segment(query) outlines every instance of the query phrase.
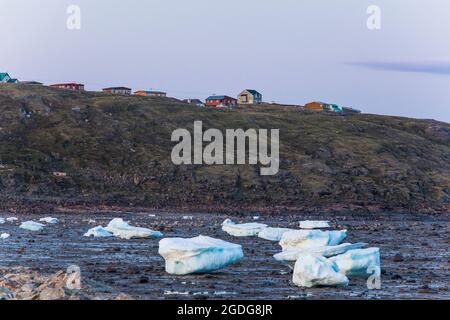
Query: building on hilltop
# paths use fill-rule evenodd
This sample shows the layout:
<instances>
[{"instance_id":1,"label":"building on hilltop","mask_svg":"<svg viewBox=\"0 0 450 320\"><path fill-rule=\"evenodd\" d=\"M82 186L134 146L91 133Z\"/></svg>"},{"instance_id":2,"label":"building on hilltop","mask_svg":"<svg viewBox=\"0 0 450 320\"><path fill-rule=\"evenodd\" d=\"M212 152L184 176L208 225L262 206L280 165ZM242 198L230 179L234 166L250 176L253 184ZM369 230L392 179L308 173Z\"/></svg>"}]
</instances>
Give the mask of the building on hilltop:
<instances>
[{"instance_id":1,"label":"building on hilltop","mask_svg":"<svg viewBox=\"0 0 450 320\"><path fill-rule=\"evenodd\" d=\"M85 88L84 84L72 83L62 83L60 84L53 84L49 86L51 87L70 90L75 91L84 91L85 89Z\"/></svg>"},{"instance_id":2,"label":"building on hilltop","mask_svg":"<svg viewBox=\"0 0 450 320\"><path fill-rule=\"evenodd\" d=\"M237 99L224 95L215 95L208 97L206 100L206 106L216 107L221 108L233 108L237 106Z\"/></svg>"},{"instance_id":3,"label":"building on hilltop","mask_svg":"<svg viewBox=\"0 0 450 320\"><path fill-rule=\"evenodd\" d=\"M247 89L238 95L238 104L243 105L248 105L261 104L262 102L262 94L255 90L249 89Z\"/></svg>"},{"instance_id":4,"label":"building on hilltop","mask_svg":"<svg viewBox=\"0 0 450 320\"><path fill-rule=\"evenodd\" d=\"M329 112L342 113L342 108L335 104L331 104L323 102L313 102L309 103L304 106L304 110L314 111L323 112Z\"/></svg>"},{"instance_id":5,"label":"building on hilltop","mask_svg":"<svg viewBox=\"0 0 450 320\"><path fill-rule=\"evenodd\" d=\"M205 102L204 104L200 99L184 99L183 102L193 105L200 107L204 107L205 106Z\"/></svg>"},{"instance_id":6,"label":"building on hilltop","mask_svg":"<svg viewBox=\"0 0 450 320\"><path fill-rule=\"evenodd\" d=\"M106 88L102 89L103 91L104 92L112 94L125 95L131 95L132 90L131 88L123 87L108 87L110 88Z\"/></svg>"},{"instance_id":7,"label":"building on hilltop","mask_svg":"<svg viewBox=\"0 0 450 320\"><path fill-rule=\"evenodd\" d=\"M139 96L150 97L150 96L157 97L167 97L167 93L162 91L148 90L139 90L135 92L134 93L135 96Z\"/></svg>"}]
</instances>

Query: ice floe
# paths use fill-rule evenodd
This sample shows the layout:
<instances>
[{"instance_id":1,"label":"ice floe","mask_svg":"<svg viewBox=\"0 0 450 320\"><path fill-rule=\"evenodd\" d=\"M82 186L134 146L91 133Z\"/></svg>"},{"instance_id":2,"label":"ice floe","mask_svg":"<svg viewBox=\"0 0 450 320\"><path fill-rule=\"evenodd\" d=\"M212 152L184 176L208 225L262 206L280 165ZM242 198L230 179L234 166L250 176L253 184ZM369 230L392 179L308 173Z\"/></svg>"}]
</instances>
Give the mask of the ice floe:
<instances>
[{"instance_id":1,"label":"ice floe","mask_svg":"<svg viewBox=\"0 0 450 320\"><path fill-rule=\"evenodd\" d=\"M15 222L19 220L17 217L10 217L5 219L7 220L5 221L10 222Z\"/></svg>"},{"instance_id":2,"label":"ice floe","mask_svg":"<svg viewBox=\"0 0 450 320\"><path fill-rule=\"evenodd\" d=\"M306 220L308 221L301 221L300 224L300 228L303 229L315 229L330 228L330 226L329 221L312 221Z\"/></svg>"},{"instance_id":3,"label":"ice floe","mask_svg":"<svg viewBox=\"0 0 450 320\"><path fill-rule=\"evenodd\" d=\"M309 288L317 286L348 286L349 280L344 274L340 273L337 265L326 258L321 256L306 254L298 259L295 265L293 279L294 284L301 287L305 287Z\"/></svg>"},{"instance_id":4,"label":"ice floe","mask_svg":"<svg viewBox=\"0 0 450 320\"><path fill-rule=\"evenodd\" d=\"M256 236L264 229L268 227L266 224L257 223L253 223L237 224L232 221L233 220L227 219L223 222L222 226L222 230L229 234L233 236L240 237L245 237Z\"/></svg>"},{"instance_id":5,"label":"ice floe","mask_svg":"<svg viewBox=\"0 0 450 320\"><path fill-rule=\"evenodd\" d=\"M221 269L243 258L243 253L242 246L221 240L203 236L199 236L191 239L177 238L170 238L162 239L159 244L159 253L165 260L166 271L170 274L181 275L196 273L207 273Z\"/></svg>"},{"instance_id":6,"label":"ice floe","mask_svg":"<svg viewBox=\"0 0 450 320\"><path fill-rule=\"evenodd\" d=\"M347 234L347 230L339 231L332 231L310 230L298 230L294 231L285 232L282 237L280 244L284 251L291 249L300 249L317 247L334 246L338 245L346 238Z\"/></svg>"},{"instance_id":7,"label":"ice floe","mask_svg":"<svg viewBox=\"0 0 450 320\"><path fill-rule=\"evenodd\" d=\"M346 243L336 246L330 246L318 247L303 249L290 249L274 255L274 258L279 261L296 261L302 256L307 254L316 255L322 256L327 258L345 253L350 250L360 249L368 245L365 243L358 243L354 244Z\"/></svg>"},{"instance_id":8,"label":"ice floe","mask_svg":"<svg viewBox=\"0 0 450 320\"><path fill-rule=\"evenodd\" d=\"M129 240L133 238L160 238L163 236L161 232L152 230L147 228L143 228L131 226L121 218L114 218L108 225L105 230L111 233L115 236L124 239Z\"/></svg>"},{"instance_id":9,"label":"ice floe","mask_svg":"<svg viewBox=\"0 0 450 320\"><path fill-rule=\"evenodd\" d=\"M6 220L4 218L0 218L0 224L5 224Z\"/></svg>"},{"instance_id":10,"label":"ice floe","mask_svg":"<svg viewBox=\"0 0 450 320\"><path fill-rule=\"evenodd\" d=\"M362 249L354 250L349 251L344 254L333 257L330 258L330 261L336 263L342 273L348 276L364 277L368 277L376 272L380 272L381 265L380 252L379 248L370 248L366 249Z\"/></svg>"},{"instance_id":11,"label":"ice floe","mask_svg":"<svg viewBox=\"0 0 450 320\"><path fill-rule=\"evenodd\" d=\"M43 222L44 222L48 224L56 224L58 223L58 219L56 218L48 217L44 217L46 218L42 218L38 221Z\"/></svg>"},{"instance_id":12,"label":"ice floe","mask_svg":"<svg viewBox=\"0 0 450 320\"><path fill-rule=\"evenodd\" d=\"M113 236L113 234L109 232L102 227L103 226L99 226L88 230L88 232L84 234L84 237L96 237L100 238L111 237Z\"/></svg>"},{"instance_id":13,"label":"ice floe","mask_svg":"<svg viewBox=\"0 0 450 320\"><path fill-rule=\"evenodd\" d=\"M2 233L0 236L0 239L4 240L10 237L10 234L6 233Z\"/></svg>"},{"instance_id":14,"label":"ice floe","mask_svg":"<svg viewBox=\"0 0 450 320\"><path fill-rule=\"evenodd\" d=\"M264 228L260 233L259 231L258 237L266 240L275 241L280 241L284 233L291 231L295 231L293 229L283 228L278 228L266 227L268 228Z\"/></svg>"},{"instance_id":15,"label":"ice floe","mask_svg":"<svg viewBox=\"0 0 450 320\"><path fill-rule=\"evenodd\" d=\"M25 221L27 222L23 222L20 226L21 229L25 229L25 230L37 232L38 231L42 231L45 226L45 225L42 224L37 222L31 221Z\"/></svg>"}]
</instances>

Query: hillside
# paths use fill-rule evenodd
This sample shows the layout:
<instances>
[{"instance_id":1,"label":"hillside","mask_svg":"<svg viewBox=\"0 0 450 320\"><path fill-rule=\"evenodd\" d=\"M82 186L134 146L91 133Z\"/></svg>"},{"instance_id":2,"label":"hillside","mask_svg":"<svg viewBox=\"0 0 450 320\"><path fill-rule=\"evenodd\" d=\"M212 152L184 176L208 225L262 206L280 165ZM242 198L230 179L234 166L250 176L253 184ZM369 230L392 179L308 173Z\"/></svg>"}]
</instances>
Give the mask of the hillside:
<instances>
[{"instance_id":1,"label":"hillside","mask_svg":"<svg viewBox=\"0 0 450 320\"><path fill-rule=\"evenodd\" d=\"M156 208L191 208L189 210L231 208L237 210L248 208L294 208L301 210L343 209L350 210L361 208L376 210L449 211L450 206L450 125L434 121L372 115L337 116L302 112L294 108L267 105L237 110L202 109L184 104L174 99L158 98L110 96L102 93L77 93L45 87L20 85L0 85L0 193L2 209L10 209L11 203L22 202L136 206ZM176 166L171 163L171 132L178 128L192 128L195 120L203 120L204 127L221 129L232 128L280 128L280 172L275 176L260 177L258 166ZM55 177L53 172L65 172L67 177Z\"/></svg>"}]
</instances>

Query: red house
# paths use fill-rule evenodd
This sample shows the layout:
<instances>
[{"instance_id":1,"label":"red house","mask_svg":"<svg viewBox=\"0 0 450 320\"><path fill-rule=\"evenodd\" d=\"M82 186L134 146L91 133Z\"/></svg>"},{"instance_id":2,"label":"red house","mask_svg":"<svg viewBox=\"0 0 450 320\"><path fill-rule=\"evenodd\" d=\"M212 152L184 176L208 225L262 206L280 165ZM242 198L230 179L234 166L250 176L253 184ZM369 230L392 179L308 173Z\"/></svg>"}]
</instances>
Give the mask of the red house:
<instances>
[{"instance_id":1,"label":"red house","mask_svg":"<svg viewBox=\"0 0 450 320\"><path fill-rule=\"evenodd\" d=\"M64 89L75 91L84 91L84 84L72 83L64 83L60 84L54 84L49 86L52 87Z\"/></svg>"},{"instance_id":2,"label":"red house","mask_svg":"<svg viewBox=\"0 0 450 320\"><path fill-rule=\"evenodd\" d=\"M230 108L238 106L237 105L237 99L227 96L223 95L221 96L211 96L206 99L206 106Z\"/></svg>"}]
</instances>

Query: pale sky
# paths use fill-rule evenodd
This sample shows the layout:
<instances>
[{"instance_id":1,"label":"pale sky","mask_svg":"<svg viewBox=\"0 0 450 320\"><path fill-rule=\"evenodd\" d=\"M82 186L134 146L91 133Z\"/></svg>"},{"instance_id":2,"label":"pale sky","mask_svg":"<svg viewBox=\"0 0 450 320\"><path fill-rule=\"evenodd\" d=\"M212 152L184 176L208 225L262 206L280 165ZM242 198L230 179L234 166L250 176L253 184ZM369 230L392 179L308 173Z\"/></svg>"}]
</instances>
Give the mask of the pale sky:
<instances>
[{"instance_id":1,"label":"pale sky","mask_svg":"<svg viewBox=\"0 0 450 320\"><path fill-rule=\"evenodd\" d=\"M84 83L89 91L109 86L128 86L134 89L161 89L178 98L205 98L211 94L225 94L235 96L245 88L256 89L262 93L265 101L298 104L319 100L357 108L369 113L385 114L434 119L450 122L450 1L445 0L157 0L0 0L1 38L0 69L22 80L37 80L47 84L74 81ZM66 27L67 7L73 4L81 7L81 30L70 30ZM381 9L381 30L371 31L366 26L368 15L366 11L369 5L378 5Z\"/></svg>"}]
</instances>

